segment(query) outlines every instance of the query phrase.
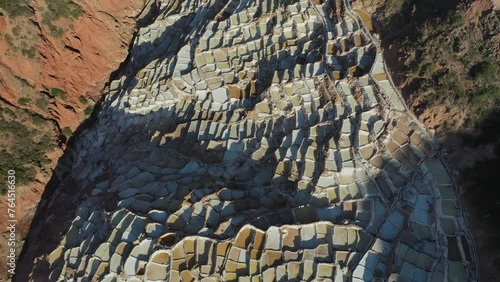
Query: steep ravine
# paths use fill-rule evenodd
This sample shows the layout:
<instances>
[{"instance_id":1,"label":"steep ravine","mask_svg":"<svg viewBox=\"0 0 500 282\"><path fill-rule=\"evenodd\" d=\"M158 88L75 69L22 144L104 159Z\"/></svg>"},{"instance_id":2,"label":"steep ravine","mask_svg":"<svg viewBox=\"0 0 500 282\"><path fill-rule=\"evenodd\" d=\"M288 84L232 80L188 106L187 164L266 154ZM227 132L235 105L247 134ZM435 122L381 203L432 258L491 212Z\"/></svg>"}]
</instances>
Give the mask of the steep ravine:
<instances>
[{"instance_id":1,"label":"steep ravine","mask_svg":"<svg viewBox=\"0 0 500 282\"><path fill-rule=\"evenodd\" d=\"M4 139L1 145L6 151L2 156L2 169L14 169L18 171L17 204L16 218L20 223L18 227L17 246L18 254L26 236L37 205L50 178L61 178L60 172L51 170L57 167L58 160L68 148L67 143L70 136L81 132L76 128L91 114L95 103L99 101L101 93L109 81L112 74L125 59L139 23L151 17L151 9L156 3L152 0L132 0L130 1L76 1L82 12L76 16L67 17L61 16L50 24L60 27L64 32L60 35L54 34L49 25L44 20L48 15L47 4L54 1L31 1L26 4L32 12L20 15L13 15L0 6L0 105L3 122L2 133L6 136L15 136L16 129L10 123L34 134L19 136L24 140ZM33 149L20 144L38 141L41 135L46 145L39 144L34 150L46 161L39 163L21 160L8 163L13 158L18 157L19 152L29 152ZM23 179L20 168L12 163L29 167L29 179ZM0 252L6 252L7 240L3 232L0 237ZM0 231L5 232L7 228L5 213L0 214ZM7 275L4 262L5 256L0 257L0 274ZM6 210L6 196L0 195L0 210ZM71 1L60 1L61 6ZM7 278L2 276L0 281Z\"/></svg>"}]
</instances>

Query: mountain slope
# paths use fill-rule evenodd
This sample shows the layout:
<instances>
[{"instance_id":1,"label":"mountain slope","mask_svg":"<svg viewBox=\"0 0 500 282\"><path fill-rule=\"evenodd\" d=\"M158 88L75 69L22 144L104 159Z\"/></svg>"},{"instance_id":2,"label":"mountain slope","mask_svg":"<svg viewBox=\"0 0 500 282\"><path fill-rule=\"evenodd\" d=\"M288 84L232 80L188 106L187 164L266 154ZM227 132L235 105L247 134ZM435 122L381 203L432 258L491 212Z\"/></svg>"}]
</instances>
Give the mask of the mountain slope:
<instances>
[{"instance_id":1,"label":"mountain slope","mask_svg":"<svg viewBox=\"0 0 500 282\"><path fill-rule=\"evenodd\" d=\"M201 281L273 280L351 279L359 281L382 279L478 281L478 268L475 246L463 216L456 185L434 139L406 107L388 72L381 49L370 30L370 19L340 1L167 1L161 2L155 20L138 31L128 59L108 88L93 119L73 138L74 143L63 159L69 169L64 179L54 179L39 206L21 257L15 281L72 279L81 278L109 281L124 279L137 280ZM49 236L45 230L49 224L53 231Z\"/></svg>"}]
</instances>

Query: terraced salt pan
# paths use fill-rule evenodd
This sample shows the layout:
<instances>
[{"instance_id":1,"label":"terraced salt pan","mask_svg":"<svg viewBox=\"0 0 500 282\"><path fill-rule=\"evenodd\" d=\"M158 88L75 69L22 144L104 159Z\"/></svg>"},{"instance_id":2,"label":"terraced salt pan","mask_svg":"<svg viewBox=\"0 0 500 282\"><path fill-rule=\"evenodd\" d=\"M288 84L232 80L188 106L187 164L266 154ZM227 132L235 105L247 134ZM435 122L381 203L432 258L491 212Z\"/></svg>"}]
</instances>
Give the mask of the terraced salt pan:
<instances>
[{"instance_id":1,"label":"terraced salt pan","mask_svg":"<svg viewBox=\"0 0 500 282\"><path fill-rule=\"evenodd\" d=\"M368 281L374 279L404 279L410 281L474 280L475 262L468 254L467 233L450 178L432 140L411 115L391 83L381 54L356 20L349 17L336 17L335 5L312 1L217 1L164 1L165 12L150 25L141 29L132 49L132 58L122 78L112 82L95 125L80 136L72 176L91 190L90 196L78 206L75 217L59 246L47 256L52 280L93 279L107 281L195 281L281 281L322 279L326 281ZM103 209L97 203L111 197L117 203L113 209Z\"/></svg>"}]
</instances>

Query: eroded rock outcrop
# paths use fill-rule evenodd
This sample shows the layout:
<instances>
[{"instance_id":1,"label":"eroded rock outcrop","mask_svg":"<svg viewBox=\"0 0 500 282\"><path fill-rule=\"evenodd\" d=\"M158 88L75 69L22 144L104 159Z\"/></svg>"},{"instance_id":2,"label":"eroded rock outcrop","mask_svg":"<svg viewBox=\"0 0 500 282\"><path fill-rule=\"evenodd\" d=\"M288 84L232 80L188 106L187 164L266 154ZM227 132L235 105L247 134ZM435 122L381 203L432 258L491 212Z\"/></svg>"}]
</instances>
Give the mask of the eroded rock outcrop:
<instances>
[{"instance_id":1,"label":"eroded rock outcrop","mask_svg":"<svg viewBox=\"0 0 500 282\"><path fill-rule=\"evenodd\" d=\"M111 83L94 124L79 135L69 153L73 162L66 178L42 202L19 264L18 282L30 279L128 281L370 281L375 279L419 281L476 280L475 253L461 212L454 185L431 137L407 109L391 82L376 42L364 25L362 18L339 1L212 1L163 1L160 6L161 13L152 24L140 29L121 77Z\"/></svg>"},{"instance_id":2,"label":"eroded rock outcrop","mask_svg":"<svg viewBox=\"0 0 500 282\"><path fill-rule=\"evenodd\" d=\"M138 19L149 11L152 6L153 1L140 0L118 1L78 1L77 5L82 12L76 18L70 17L66 18L61 17L49 25L57 25L65 34L55 35L44 20L48 8L46 1L35 1L30 4L30 8L35 12L24 17L9 18L7 14L2 16L4 29L7 35L0 38L0 61L1 97L13 105L19 105L19 100L24 94L19 81L27 83L37 90L50 94L51 89L59 89L65 92L64 98L53 100L52 117L57 120L61 128L68 127L75 129L83 120L85 106L78 102L81 96L89 99L97 100L112 71L116 70L122 61L126 58L130 41L135 30ZM14 52L15 49L33 45L32 53L28 55L24 52ZM18 25L22 30L15 31ZM31 97L34 102L37 97Z\"/></svg>"}]
</instances>

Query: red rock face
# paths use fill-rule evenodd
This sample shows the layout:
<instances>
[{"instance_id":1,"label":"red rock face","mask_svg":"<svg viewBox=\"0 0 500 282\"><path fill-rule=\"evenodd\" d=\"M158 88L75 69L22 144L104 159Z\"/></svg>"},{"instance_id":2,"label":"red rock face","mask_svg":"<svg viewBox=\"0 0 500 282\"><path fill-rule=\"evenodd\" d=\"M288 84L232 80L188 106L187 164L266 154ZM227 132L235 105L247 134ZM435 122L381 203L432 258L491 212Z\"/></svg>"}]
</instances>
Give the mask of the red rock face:
<instances>
[{"instance_id":1,"label":"red rock face","mask_svg":"<svg viewBox=\"0 0 500 282\"><path fill-rule=\"evenodd\" d=\"M135 27L136 19L146 4L144 0L117 1L113 0L99 1L85 0L78 3L85 12L75 20L67 19L58 19L56 25L64 27L68 27L61 38L54 37L47 26L42 23L43 14L45 3L38 1L32 3L35 13L30 19L36 24L31 26L31 30L24 30L20 33L33 33L37 35L37 41L33 42L41 59L33 59L26 56L7 54L11 46L2 36L0 40L0 77L2 84L0 96L13 104L17 104L20 90L12 78L14 76L24 79L39 91L49 91L53 88L62 89L68 95L63 99L56 99L56 105L51 112L54 118L58 121L61 128L68 127L75 129L84 118L83 109L79 108L78 100L80 96L96 100L100 94L100 91L109 78L110 73L117 68L127 55L128 51L128 45L132 37ZM16 17L10 23L5 17L0 19L2 30L10 30L16 26L17 21L24 21Z\"/></svg>"},{"instance_id":2,"label":"red rock face","mask_svg":"<svg viewBox=\"0 0 500 282\"><path fill-rule=\"evenodd\" d=\"M87 95L96 97L109 76L110 72L116 69L126 56L128 51L127 47L131 38L135 24L134 19L141 10L143 5L143 1L123 1L105 1L101 4L96 1L88 1L82 5L86 13L71 24L75 27L63 36L62 42L45 41L41 48L46 51L48 55L44 61L43 71L39 77L40 83L50 87L58 86L65 90L71 96Z\"/></svg>"}]
</instances>

